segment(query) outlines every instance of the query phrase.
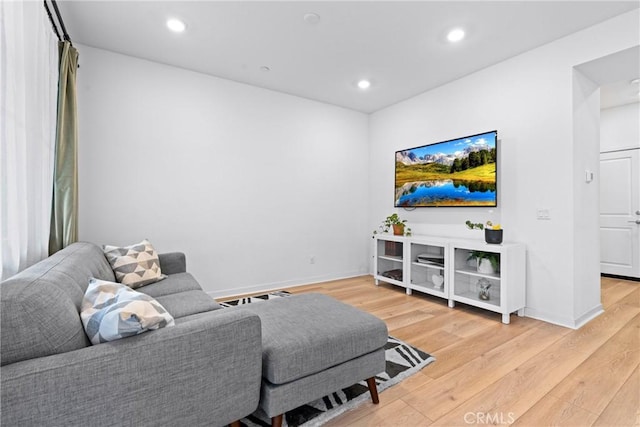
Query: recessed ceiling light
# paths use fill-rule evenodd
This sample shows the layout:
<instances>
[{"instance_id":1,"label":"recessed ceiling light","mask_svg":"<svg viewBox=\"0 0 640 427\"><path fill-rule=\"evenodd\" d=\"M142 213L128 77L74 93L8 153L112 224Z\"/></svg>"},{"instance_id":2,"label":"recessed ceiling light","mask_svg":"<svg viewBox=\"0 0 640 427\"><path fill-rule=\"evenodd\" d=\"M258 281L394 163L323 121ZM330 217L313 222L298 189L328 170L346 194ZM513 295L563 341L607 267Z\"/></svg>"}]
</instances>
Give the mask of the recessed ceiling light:
<instances>
[{"instance_id":1,"label":"recessed ceiling light","mask_svg":"<svg viewBox=\"0 0 640 427\"><path fill-rule=\"evenodd\" d=\"M357 85L359 88L364 90L369 88L371 85L370 81L369 81L365 79L358 81Z\"/></svg>"},{"instance_id":2,"label":"recessed ceiling light","mask_svg":"<svg viewBox=\"0 0 640 427\"><path fill-rule=\"evenodd\" d=\"M270 67L262 65L264 66L259 67L260 71L264 72L268 72L270 71Z\"/></svg>"},{"instance_id":3,"label":"recessed ceiling light","mask_svg":"<svg viewBox=\"0 0 640 427\"><path fill-rule=\"evenodd\" d=\"M167 20L166 24L167 26L171 31L179 33L185 31L186 27L185 23L178 19L172 18Z\"/></svg>"},{"instance_id":4,"label":"recessed ceiling light","mask_svg":"<svg viewBox=\"0 0 640 427\"><path fill-rule=\"evenodd\" d=\"M631 80L630 83L633 84L640 84L640 78L638 78Z\"/></svg>"},{"instance_id":5,"label":"recessed ceiling light","mask_svg":"<svg viewBox=\"0 0 640 427\"><path fill-rule=\"evenodd\" d=\"M303 17L304 21L310 24L314 25L319 23L321 18L320 17L318 14L314 13L306 13Z\"/></svg>"},{"instance_id":6,"label":"recessed ceiling light","mask_svg":"<svg viewBox=\"0 0 640 427\"><path fill-rule=\"evenodd\" d=\"M450 42L456 42L461 41L465 36L465 31L459 28L457 28L452 30L448 33L447 38Z\"/></svg>"}]
</instances>

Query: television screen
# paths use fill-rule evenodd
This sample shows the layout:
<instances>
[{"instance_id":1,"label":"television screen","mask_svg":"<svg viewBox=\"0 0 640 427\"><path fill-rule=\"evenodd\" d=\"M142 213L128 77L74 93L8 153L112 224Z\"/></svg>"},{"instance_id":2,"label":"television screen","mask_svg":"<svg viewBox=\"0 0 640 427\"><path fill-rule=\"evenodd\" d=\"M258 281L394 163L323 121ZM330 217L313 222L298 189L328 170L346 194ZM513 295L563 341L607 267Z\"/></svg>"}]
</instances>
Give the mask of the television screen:
<instances>
[{"instance_id":1,"label":"television screen","mask_svg":"<svg viewBox=\"0 0 640 427\"><path fill-rule=\"evenodd\" d=\"M397 151L395 157L395 207L497 207L497 130L405 150Z\"/></svg>"}]
</instances>

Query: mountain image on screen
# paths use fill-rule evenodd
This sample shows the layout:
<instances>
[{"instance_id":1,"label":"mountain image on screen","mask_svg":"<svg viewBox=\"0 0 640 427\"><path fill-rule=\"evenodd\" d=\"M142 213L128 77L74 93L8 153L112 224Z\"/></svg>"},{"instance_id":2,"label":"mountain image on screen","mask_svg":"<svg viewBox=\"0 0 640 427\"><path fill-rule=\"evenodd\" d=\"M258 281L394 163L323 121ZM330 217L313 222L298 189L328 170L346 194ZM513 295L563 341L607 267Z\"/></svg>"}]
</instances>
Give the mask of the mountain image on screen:
<instances>
[{"instance_id":1,"label":"mountain image on screen","mask_svg":"<svg viewBox=\"0 0 640 427\"><path fill-rule=\"evenodd\" d=\"M395 155L395 207L497 207L497 130L479 134L399 151Z\"/></svg>"}]
</instances>

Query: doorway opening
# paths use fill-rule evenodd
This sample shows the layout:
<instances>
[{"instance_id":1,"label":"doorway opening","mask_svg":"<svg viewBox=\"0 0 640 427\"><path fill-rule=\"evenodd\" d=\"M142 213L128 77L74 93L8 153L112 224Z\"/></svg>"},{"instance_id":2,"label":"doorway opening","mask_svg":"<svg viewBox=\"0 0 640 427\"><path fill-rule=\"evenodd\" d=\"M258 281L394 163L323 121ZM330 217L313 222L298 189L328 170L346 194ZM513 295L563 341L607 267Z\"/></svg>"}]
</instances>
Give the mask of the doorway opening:
<instances>
[{"instance_id":1,"label":"doorway opening","mask_svg":"<svg viewBox=\"0 0 640 427\"><path fill-rule=\"evenodd\" d=\"M640 279L640 45L579 65L576 69L599 87L600 107L598 112L599 152L599 162L597 171L593 171L599 184L599 228L598 233L600 253L600 270L601 274ZM585 178L588 182L595 177L587 169Z\"/></svg>"}]
</instances>

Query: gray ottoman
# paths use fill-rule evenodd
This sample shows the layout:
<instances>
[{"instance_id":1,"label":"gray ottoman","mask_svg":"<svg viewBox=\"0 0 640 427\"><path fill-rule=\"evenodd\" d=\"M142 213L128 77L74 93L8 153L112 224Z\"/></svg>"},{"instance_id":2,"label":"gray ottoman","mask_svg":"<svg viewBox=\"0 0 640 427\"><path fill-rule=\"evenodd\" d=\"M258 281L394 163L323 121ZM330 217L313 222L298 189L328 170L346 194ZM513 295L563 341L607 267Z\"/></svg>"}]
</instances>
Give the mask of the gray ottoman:
<instances>
[{"instance_id":1,"label":"gray ottoman","mask_svg":"<svg viewBox=\"0 0 640 427\"><path fill-rule=\"evenodd\" d=\"M272 420L272 426L281 426L284 412L366 379L374 403L379 403L374 376L386 370L384 349L388 336L386 323L374 316L322 294L303 294L243 306L238 309L251 311L259 316L262 324L263 366L263 376L259 406Z\"/></svg>"}]
</instances>

